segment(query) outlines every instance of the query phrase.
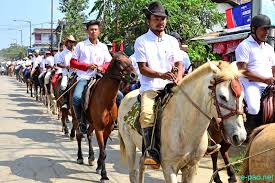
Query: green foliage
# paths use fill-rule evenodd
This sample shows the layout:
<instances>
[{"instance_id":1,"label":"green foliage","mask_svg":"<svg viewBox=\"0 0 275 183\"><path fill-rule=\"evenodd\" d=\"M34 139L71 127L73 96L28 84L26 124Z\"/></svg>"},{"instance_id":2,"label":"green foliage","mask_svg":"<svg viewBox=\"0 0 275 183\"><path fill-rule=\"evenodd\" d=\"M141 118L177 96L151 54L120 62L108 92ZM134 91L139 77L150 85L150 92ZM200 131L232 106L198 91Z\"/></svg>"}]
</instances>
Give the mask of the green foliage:
<instances>
[{"instance_id":1,"label":"green foliage","mask_svg":"<svg viewBox=\"0 0 275 183\"><path fill-rule=\"evenodd\" d=\"M16 60L21 59L27 56L27 47L16 45L18 44L10 44L12 45L8 48L5 48L0 50L0 56L4 58L6 60Z\"/></svg>"},{"instance_id":2,"label":"green foliage","mask_svg":"<svg viewBox=\"0 0 275 183\"><path fill-rule=\"evenodd\" d=\"M212 51L212 46L204 42L200 41L193 41L195 42L190 42L188 50L188 54L190 58L193 62L196 61L204 62L208 61L206 60L207 58L211 60L220 60L221 58L218 54L214 54Z\"/></svg>"},{"instance_id":3,"label":"green foliage","mask_svg":"<svg viewBox=\"0 0 275 183\"><path fill-rule=\"evenodd\" d=\"M66 23L64 31L64 37L68 36L69 35L73 35L76 39L78 41L82 41L85 37L86 35L84 27L85 27L83 23L84 23L86 19L86 14L85 16L84 10L88 8L88 0L60 0L60 4L59 8L61 12L65 14L65 19Z\"/></svg>"},{"instance_id":4,"label":"green foliage","mask_svg":"<svg viewBox=\"0 0 275 183\"><path fill-rule=\"evenodd\" d=\"M240 155L232 157L230 157L230 162L232 162L230 163L235 162L244 158L245 158L245 152L241 152ZM241 167L242 164L240 163L236 163L238 164L233 165L234 171L235 169L236 174L239 174Z\"/></svg>"},{"instance_id":5,"label":"green foliage","mask_svg":"<svg viewBox=\"0 0 275 183\"><path fill-rule=\"evenodd\" d=\"M152 1L146 0L136 0L132 1L126 0L96 0L94 5L90 13L98 12L98 18L104 22L104 29L103 38L107 40L111 40L120 38L124 39L126 43L131 43L139 36L147 31L147 27L145 21L145 17L143 14L142 9ZM223 21L223 15L217 12L216 8L216 4L209 0L183 0L185 1L172 0L168 1L164 0L159 0L169 12L168 23L166 32L176 31L186 40L205 33L205 30L210 28L214 25L222 21Z\"/></svg>"}]
</instances>

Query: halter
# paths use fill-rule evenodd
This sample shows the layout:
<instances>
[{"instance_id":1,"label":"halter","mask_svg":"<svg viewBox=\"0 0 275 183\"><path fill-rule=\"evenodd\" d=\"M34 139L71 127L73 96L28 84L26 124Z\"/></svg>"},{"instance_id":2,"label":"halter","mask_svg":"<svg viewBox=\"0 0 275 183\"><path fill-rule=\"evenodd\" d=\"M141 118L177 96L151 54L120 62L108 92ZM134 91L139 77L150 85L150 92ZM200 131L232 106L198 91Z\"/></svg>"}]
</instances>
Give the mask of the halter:
<instances>
[{"instance_id":1,"label":"halter","mask_svg":"<svg viewBox=\"0 0 275 183\"><path fill-rule=\"evenodd\" d=\"M126 78L128 77L126 77L129 73L130 72L130 78L134 78L135 76L135 74L131 72L133 69L131 64L126 64L128 63L122 64L123 63L119 60L115 60L113 64L112 65L112 66L108 72L106 72L105 76L106 76L113 79L120 81L122 80L126 81L127 80ZM118 70L118 74L117 75L116 70Z\"/></svg>"}]
</instances>

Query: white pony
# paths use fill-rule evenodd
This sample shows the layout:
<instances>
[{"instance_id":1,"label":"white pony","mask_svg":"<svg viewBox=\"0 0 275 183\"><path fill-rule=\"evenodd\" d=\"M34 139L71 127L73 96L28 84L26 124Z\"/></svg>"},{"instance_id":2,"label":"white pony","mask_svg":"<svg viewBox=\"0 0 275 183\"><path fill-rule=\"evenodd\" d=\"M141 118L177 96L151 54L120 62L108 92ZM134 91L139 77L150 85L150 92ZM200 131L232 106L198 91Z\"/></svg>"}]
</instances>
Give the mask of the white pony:
<instances>
[{"instance_id":1,"label":"white pony","mask_svg":"<svg viewBox=\"0 0 275 183\"><path fill-rule=\"evenodd\" d=\"M210 122L209 117L216 117L216 119L222 119L221 123L221 129L225 138L230 143L234 145L240 145L246 138L246 133L243 122L242 107L243 109L243 98L244 94L239 83L237 83L240 90L238 95L232 90L232 81L238 79L239 73L236 66L223 61L219 62L210 62L206 63L184 78L174 90L174 94L166 106L162 114L161 123L161 136L160 140L161 144L161 164L164 176L167 183L176 183L178 171L182 170L182 182L192 182L194 176L196 172L199 160L203 157L206 151L208 143L207 130ZM129 170L129 174L131 183L140 182L144 182L144 174L145 168L141 159L139 169L139 175L137 180L137 168L135 164L136 154L136 147L142 150L142 139L141 135L126 123L124 117L128 115L133 106L136 102L140 91L136 90L126 95L119 108L118 114L120 145L121 159L127 158ZM209 85L212 90L212 94L209 89ZM188 100L189 96L192 101ZM187 93L187 97L184 93Z\"/></svg>"}]
</instances>

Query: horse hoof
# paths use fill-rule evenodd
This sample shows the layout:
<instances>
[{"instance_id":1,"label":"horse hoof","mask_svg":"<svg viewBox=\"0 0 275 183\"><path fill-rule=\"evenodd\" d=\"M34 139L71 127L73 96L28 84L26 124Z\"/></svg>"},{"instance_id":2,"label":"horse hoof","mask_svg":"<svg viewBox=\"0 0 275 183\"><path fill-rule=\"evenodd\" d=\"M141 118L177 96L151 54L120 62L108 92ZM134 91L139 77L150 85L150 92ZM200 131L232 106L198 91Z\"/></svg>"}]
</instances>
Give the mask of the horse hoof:
<instances>
[{"instance_id":1,"label":"horse hoof","mask_svg":"<svg viewBox=\"0 0 275 183\"><path fill-rule=\"evenodd\" d=\"M73 141L74 141L74 137L71 137L70 135L70 140Z\"/></svg>"},{"instance_id":2,"label":"horse hoof","mask_svg":"<svg viewBox=\"0 0 275 183\"><path fill-rule=\"evenodd\" d=\"M92 159L88 159L88 162L89 166L94 166L94 160Z\"/></svg>"},{"instance_id":3,"label":"horse hoof","mask_svg":"<svg viewBox=\"0 0 275 183\"><path fill-rule=\"evenodd\" d=\"M77 159L77 163L80 164L84 164L83 159Z\"/></svg>"},{"instance_id":4,"label":"horse hoof","mask_svg":"<svg viewBox=\"0 0 275 183\"><path fill-rule=\"evenodd\" d=\"M109 183L109 178L107 177L105 178L101 178L100 182L103 183Z\"/></svg>"},{"instance_id":5,"label":"horse hoof","mask_svg":"<svg viewBox=\"0 0 275 183\"><path fill-rule=\"evenodd\" d=\"M237 179L235 178L229 178L228 181L230 183L237 183Z\"/></svg>"}]
</instances>

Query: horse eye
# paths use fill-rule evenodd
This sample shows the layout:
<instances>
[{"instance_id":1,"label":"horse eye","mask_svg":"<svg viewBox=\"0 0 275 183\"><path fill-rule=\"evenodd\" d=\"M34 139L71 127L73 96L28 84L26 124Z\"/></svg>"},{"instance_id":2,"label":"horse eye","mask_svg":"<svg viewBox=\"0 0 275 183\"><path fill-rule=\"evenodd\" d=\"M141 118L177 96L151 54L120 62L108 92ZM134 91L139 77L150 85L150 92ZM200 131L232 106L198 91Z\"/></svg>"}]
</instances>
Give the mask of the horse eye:
<instances>
[{"instance_id":1,"label":"horse eye","mask_svg":"<svg viewBox=\"0 0 275 183\"><path fill-rule=\"evenodd\" d=\"M219 98L225 102L227 102L227 100L225 96L223 95L219 95Z\"/></svg>"}]
</instances>

